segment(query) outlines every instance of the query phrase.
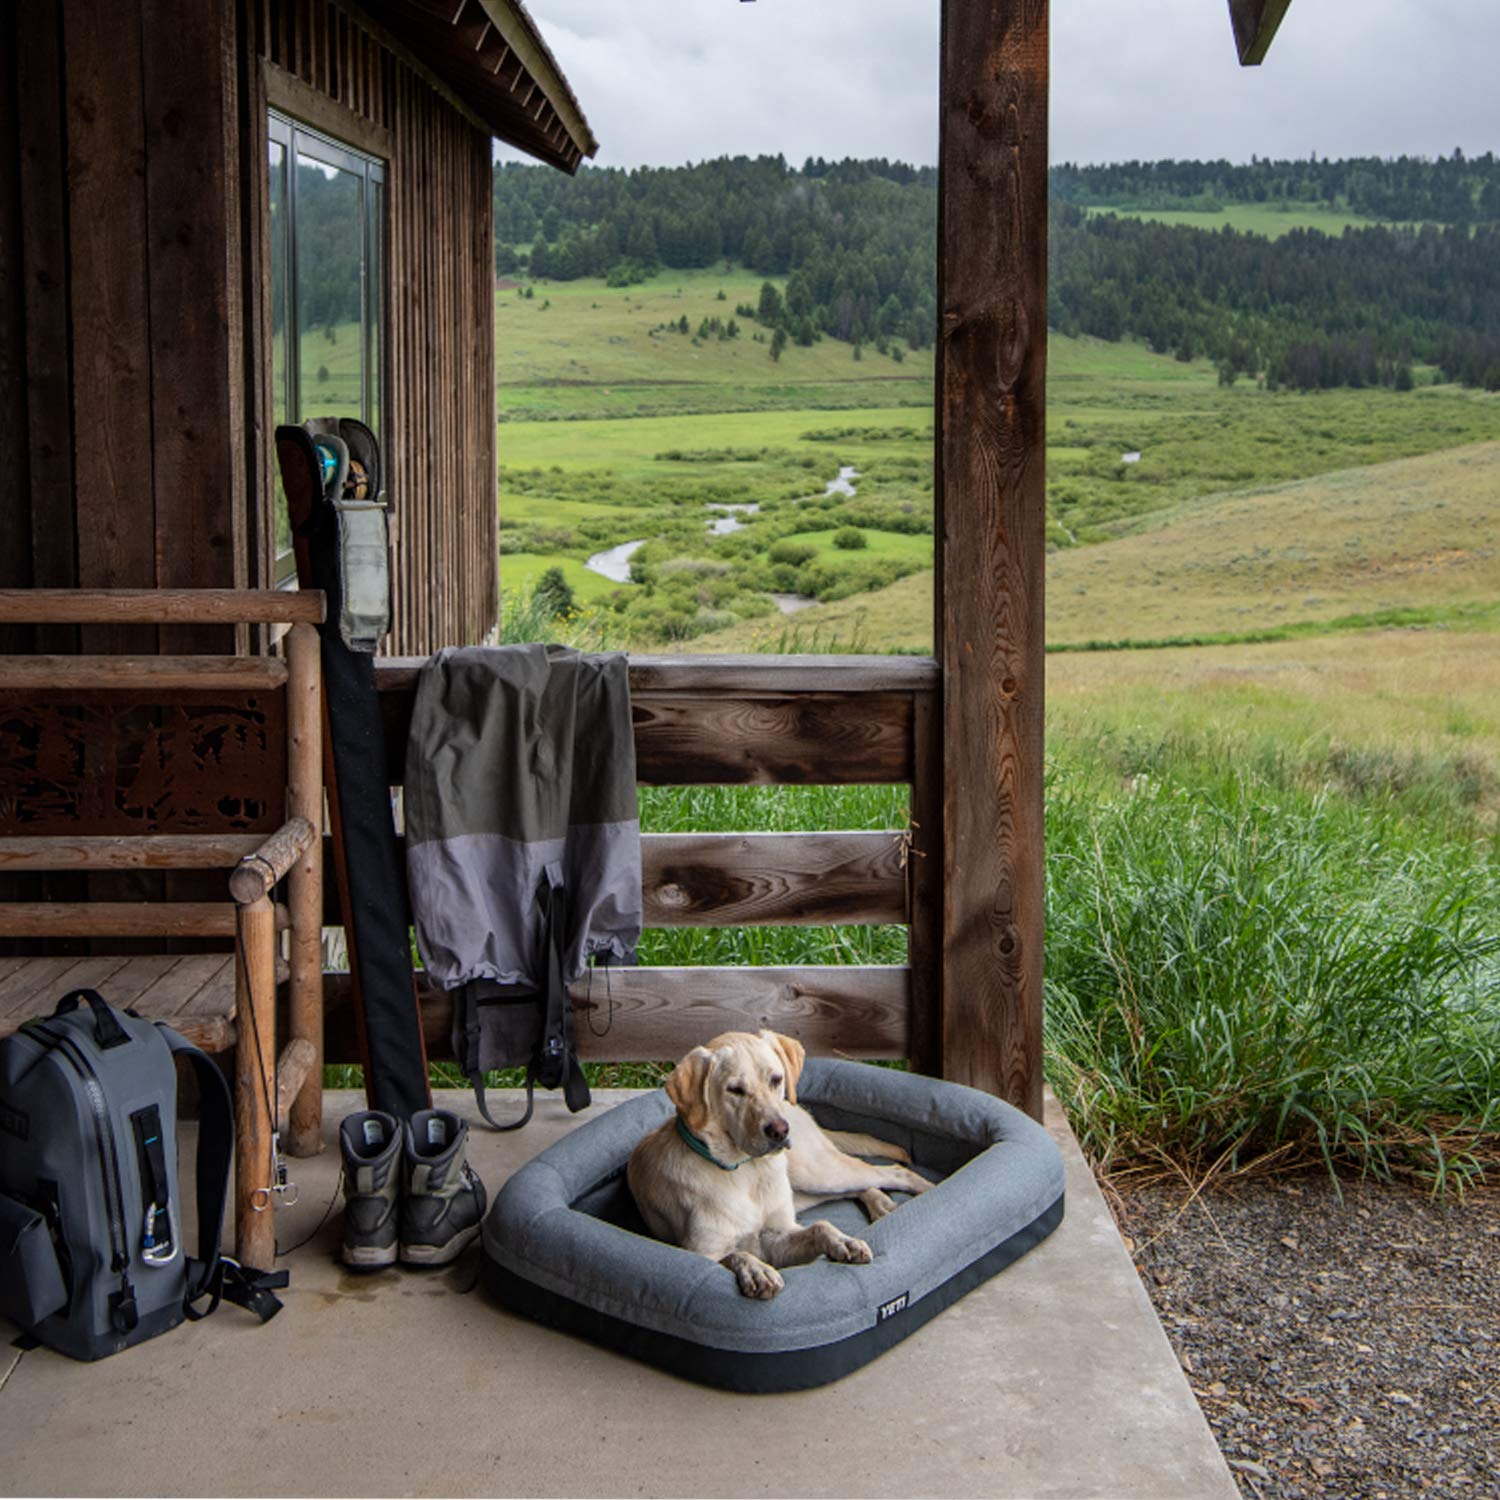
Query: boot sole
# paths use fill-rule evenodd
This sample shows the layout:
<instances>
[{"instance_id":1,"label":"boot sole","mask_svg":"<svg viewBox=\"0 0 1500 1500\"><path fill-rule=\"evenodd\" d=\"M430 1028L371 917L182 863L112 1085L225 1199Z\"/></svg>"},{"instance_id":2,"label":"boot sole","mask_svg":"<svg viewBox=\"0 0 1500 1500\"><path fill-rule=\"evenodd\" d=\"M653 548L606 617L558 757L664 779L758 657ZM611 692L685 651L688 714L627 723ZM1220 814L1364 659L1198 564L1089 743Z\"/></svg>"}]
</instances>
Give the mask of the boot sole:
<instances>
[{"instance_id":1,"label":"boot sole","mask_svg":"<svg viewBox=\"0 0 1500 1500\"><path fill-rule=\"evenodd\" d=\"M405 1244L400 1246L400 1258L404 1263L423 1266L433 1266L446 1264L457 1258L467 1246L477 1238L480 1232L480 1225L476 1224L461 1232L443 1245Z\"/></svg>"},{"instance_id":2,"label":"boot sole","mask_svg":"<svg viewBox=\"0 0 1500 1500\"><path fill-rule=\"evenodd\" d=\"M393 1244L386 1246L344 1246L341 1250L341 1258L344 1264L356 1269L369 1270L384 1268L395 1264L397 1260L397 1247Z\"/></svg>"}]
</instances>

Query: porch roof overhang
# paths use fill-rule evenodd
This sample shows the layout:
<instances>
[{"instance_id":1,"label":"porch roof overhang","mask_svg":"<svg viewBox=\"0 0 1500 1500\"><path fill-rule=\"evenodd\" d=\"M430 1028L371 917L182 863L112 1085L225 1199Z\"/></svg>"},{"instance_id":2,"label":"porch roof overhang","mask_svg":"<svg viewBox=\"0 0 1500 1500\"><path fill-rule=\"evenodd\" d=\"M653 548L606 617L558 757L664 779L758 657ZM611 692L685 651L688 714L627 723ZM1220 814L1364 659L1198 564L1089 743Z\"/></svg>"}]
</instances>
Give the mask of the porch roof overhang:
<instances>
[{"instance_id":1,"label":"porch roof overhang","mask_svg":"<svg viewBox=\"0 0 1500 1500\"><path fill-rule=\"evenodd\" d=\"M427 67L494 136L539 160L573 174L583 158L596 154L599 145L573 92L521 0L358 0L358 5Z\"/></svg>"},{"instance_id":2,"label":"porch roof overhang","mask_svg":"<svg viewBox=\"0 0 1500 1500\"><path fill-rule=\"evenodd\" d=\"M1229 9L1241 66L1259 65L1263 61L1292 0L1229 0Z\"/></svg>"}]
</instances>

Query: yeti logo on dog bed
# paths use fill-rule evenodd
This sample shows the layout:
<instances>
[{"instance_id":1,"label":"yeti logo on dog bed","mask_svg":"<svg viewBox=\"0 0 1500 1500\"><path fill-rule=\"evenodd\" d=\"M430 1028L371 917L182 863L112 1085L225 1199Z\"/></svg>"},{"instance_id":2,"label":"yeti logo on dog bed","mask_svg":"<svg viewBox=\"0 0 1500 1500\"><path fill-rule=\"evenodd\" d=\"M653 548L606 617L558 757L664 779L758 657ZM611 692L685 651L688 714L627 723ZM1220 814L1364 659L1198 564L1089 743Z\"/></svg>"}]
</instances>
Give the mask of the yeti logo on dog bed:
<instances>
[{"instance_id":1,"label":"yeti logo on dog bed","mask_svg":"<svg viewBox=\"0 0 1500 1500\"><path fill-rule=\"evenodd\" d=\"M882 1323L888 1319L905 1310L909 1303L909 1290L879 1306L877 1310L877 1323Z\"/></svg>"}]
</instances>

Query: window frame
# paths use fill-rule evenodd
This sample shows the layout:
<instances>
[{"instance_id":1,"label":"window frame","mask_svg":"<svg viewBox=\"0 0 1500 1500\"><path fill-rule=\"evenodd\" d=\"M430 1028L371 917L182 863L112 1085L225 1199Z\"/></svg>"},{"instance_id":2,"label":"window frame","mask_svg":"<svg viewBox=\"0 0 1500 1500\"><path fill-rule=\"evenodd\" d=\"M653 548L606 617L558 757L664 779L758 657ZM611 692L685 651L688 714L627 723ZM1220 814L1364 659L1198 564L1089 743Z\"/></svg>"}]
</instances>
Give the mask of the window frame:
<instances>
[{"instance_id":1,"label":"window frame","mask_svg":"<svg viewBox=\"0 0 1500 1500\"><path fill-rule=\"evenodd\" d=\"M303 420L297 231L296 180L298 157L351 174L361 182L360 349L360 405L362 419L373 429L385 452L389 452L389 368L391 291L389 271L390 158L356 146L302 120L275 101L266 107L266 135L268 256L266 286L272 328L277 314L275 281L270 269L280 251L285 269L280 292L283 344L279 371L273 333L268 340L270 427ZM293 549L280 550L277 543L278 508L284 503L273 457L266 551L272 587L295 587L296 569ZM271 223L271 203L281 204L281 223ZM281 167L270 164L271 146L281 149Z\"/></svg>"}]
</instances>

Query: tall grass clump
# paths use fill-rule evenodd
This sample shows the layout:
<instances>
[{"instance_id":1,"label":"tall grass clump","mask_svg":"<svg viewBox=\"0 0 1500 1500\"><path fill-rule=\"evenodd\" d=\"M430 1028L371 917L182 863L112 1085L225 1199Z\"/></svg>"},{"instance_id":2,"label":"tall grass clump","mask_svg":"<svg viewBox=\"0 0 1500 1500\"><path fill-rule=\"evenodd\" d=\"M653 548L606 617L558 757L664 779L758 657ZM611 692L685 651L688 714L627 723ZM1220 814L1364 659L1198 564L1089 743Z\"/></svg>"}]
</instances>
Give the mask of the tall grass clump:
<instances>
[{"instance_id":1,"label":"tall grass clump","mask_svg":"<svg viewBox=\"0 0 1500 1500\"><path fill-rule=\"evenodd\" d=\"M1107 1171L1168 1165L1202 1177L1318 1162L1385 1175L1418 1174L1441 1186L1500 1160L1500 883L1485 839L1414 817L1400 802L1289 788L1244 769L1205 769L1108 782L1084 759L1053 764L1048 797L1047 1075L1090 1156Z\"/></svg>"}]
</instances>

